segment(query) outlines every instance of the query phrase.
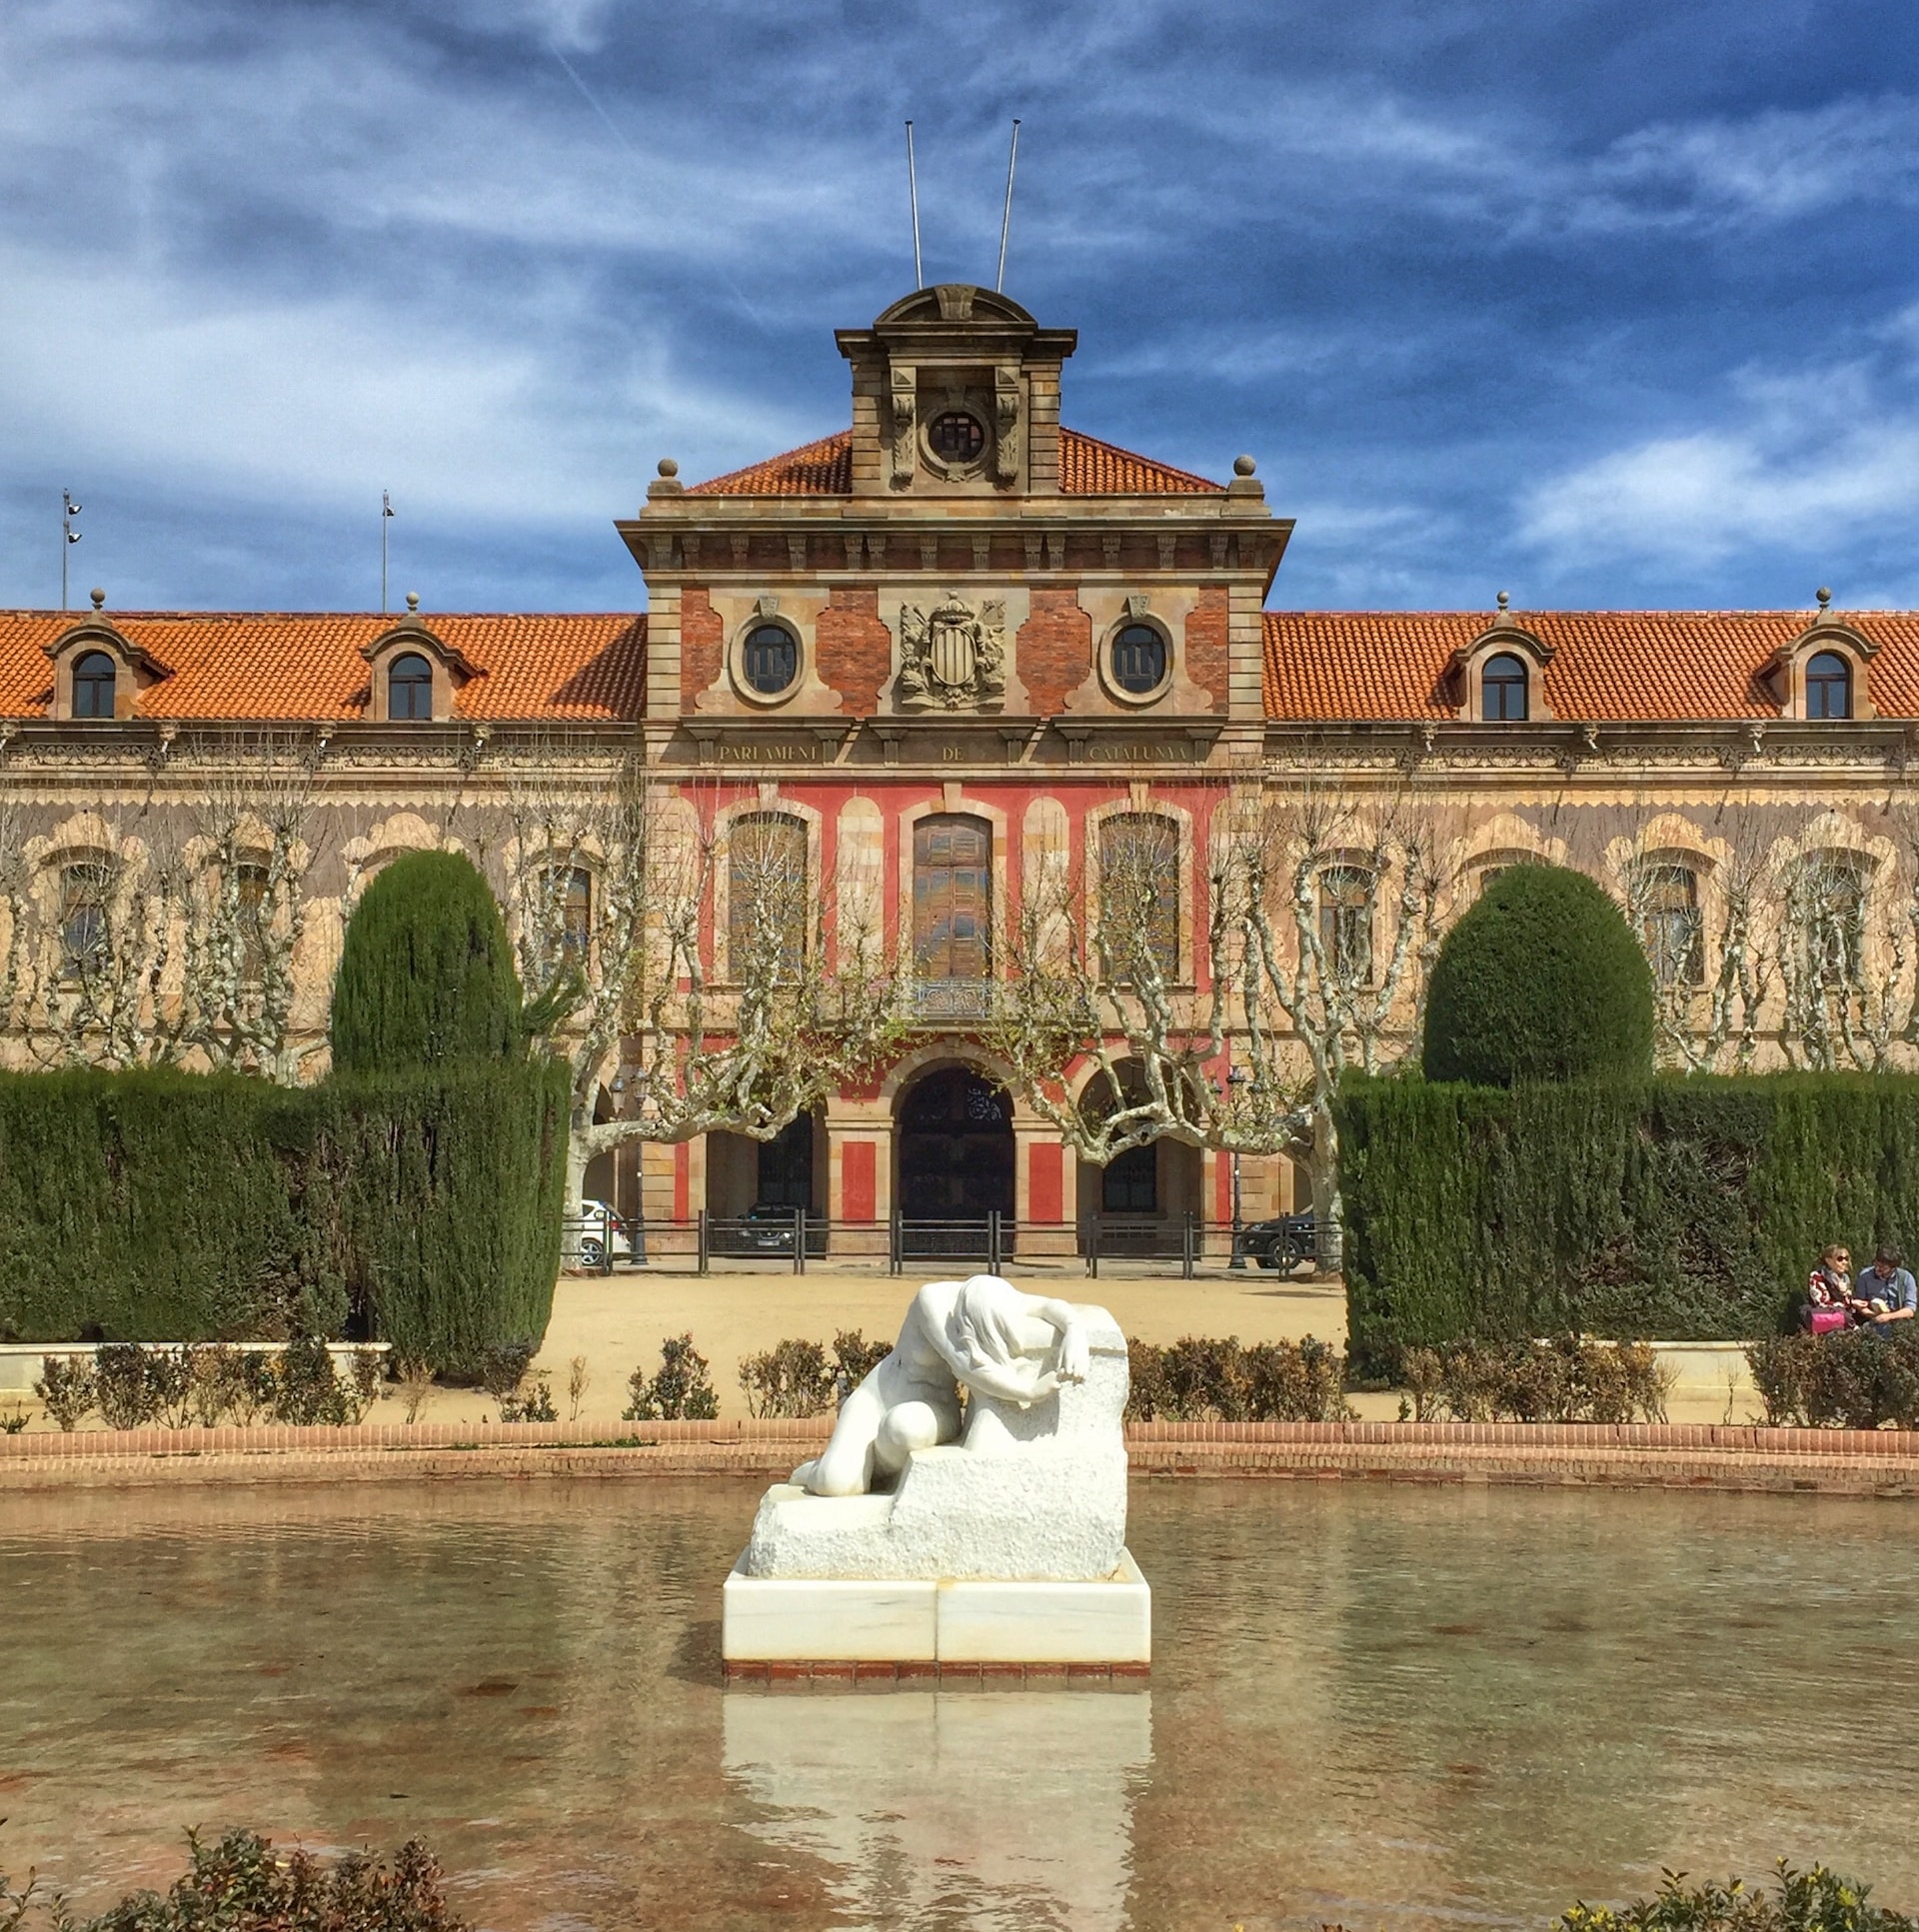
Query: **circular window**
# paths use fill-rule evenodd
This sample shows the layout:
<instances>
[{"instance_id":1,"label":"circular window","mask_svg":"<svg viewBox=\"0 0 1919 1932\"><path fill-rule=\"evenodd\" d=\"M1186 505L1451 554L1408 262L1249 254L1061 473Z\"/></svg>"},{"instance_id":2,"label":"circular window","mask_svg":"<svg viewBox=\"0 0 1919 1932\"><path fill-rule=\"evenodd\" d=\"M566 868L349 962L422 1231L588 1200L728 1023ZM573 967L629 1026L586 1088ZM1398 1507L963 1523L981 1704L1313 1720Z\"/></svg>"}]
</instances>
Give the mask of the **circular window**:
<instances>
[{"instance_id":1,"label":"circular window","mask_svg":"<svg viewBox=\"0 0 1919 1932\"><path fill-rule=\"evenodd\" d=\"M762 696L776 696L790 688L798 677L799 657L797 640L783 625L763 624L754 628L745 641L741 659L744 678L751 689Z\"/></svg>"},{"instance_id":2,"label":"circular window","mask_svg":"<svg viewBox=\"0 0 1919 1932\"><path fill-rule=\"evenodd\" d=\"M969 463L977 459L984 447L986 433L976 418L964 410L948 410L933 419L928 431L929 446L937 457L949 463Z\"/></svg>"},{"instance_id":3,"label":"circular window","mask_svg":"<svg viewBox=\"0 0 1919 1932\"><path fill-rule=\"evenodd\" d=\"M1124 627L1113 640L1111 647L1111 666L1113 682L1124 692L1133 696L1143 696L1157 689L1166 677L1167 656L1164 638L1154 626L1134 622Z\"/></svg>"}]
</instances>

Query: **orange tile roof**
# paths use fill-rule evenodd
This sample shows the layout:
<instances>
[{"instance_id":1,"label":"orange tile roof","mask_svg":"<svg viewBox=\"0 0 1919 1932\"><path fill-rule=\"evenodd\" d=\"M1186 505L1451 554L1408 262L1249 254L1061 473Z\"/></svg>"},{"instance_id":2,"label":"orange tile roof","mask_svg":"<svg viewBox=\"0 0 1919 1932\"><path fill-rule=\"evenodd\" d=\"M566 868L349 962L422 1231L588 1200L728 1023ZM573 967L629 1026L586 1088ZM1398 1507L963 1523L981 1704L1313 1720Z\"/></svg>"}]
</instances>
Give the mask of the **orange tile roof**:
<instances>
[{"instance_id":1,"label":"orange tile roof","mask_svg":"<svg viewBox=\"0 0 1919 1932\"><path fill-rule=\"evenodd\" d=\"M1217 493L1219 485L1063 427L1059 430L1061 493L1072 496ZM852 484L852 432L846 430L763 462L688 488L692 496L779 497L851 494Z\"/></svg>"},{"instance_id":2,"label":"orange tile roof","mask_svg":"<svg viewBox=\"0 0 1919 1932\"><path fill-rule=\"evenodd\" d=\"M1546 703L1555 718L1580 722L1778 718L1780 705L1758 675L1775 653L1811 628L1812 613L1789 612L1514 612L1512 620L1554 651L1543 680ZM1339 613L1267 612L1265 618L1264 704L1269 718L1307 720L1440 720L1456 718L1460 701L1446 677L1451 659L1491 627L1491 614L1431 612ZM1874 709L1882 716L1919 717L1919 612L1835 613L1831 614L1880 648L1867 672Z\"/></svg>"},{"instance_id":3,"label":"orange tile roof","mask_svg":"<svg viewBox=\"0 0 1919 1932\"><path fill-rule=\"evenodd\" d=\"M100 615L172 674L140 692L137 716L162 719L350 720L365 714L370 670L360 651L398 621L378 614L105 613ZM631 614L421 615L424 625L479 672L456 693L456 715L477 720L637 720L643 713L647 619ZM45 649L83 619L80 613L0 611L0 717L45 717L51 697L51 665Z\"/></svg>"}]
</instances>

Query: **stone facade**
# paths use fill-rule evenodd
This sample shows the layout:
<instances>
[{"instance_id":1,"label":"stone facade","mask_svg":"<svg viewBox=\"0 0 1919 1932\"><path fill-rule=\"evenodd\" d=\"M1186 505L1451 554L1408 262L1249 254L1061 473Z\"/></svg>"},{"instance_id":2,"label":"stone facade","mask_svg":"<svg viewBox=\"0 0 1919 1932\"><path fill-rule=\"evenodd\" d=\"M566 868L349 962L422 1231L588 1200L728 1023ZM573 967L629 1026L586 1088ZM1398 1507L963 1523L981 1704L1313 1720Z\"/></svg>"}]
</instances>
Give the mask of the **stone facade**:
<instances>
[{"instance_id":1,"label":"stone facade","mask_svg":"<svg viewBox=\"0 0 1919 1932\"><path fill-rule=\"evenodd\" d=\"M734 475L688 488L666 461L639 514L617 526L647 585L646 617L0 613L0 946L31 916L46 947L78 868L207 852L211 802L250 763L299 761L312 777L288 1048L305 1075L320 1069L328 982L344 917L363 881L398 849L448 842L497 867L509 756L535 757L589 789L629 757L698 820L790 816L822 881L861 875L885 928L922 947L948 902L1002 921L1040 877L1074 879L1092 905L1103 828L1116 813L1161 819L1178 848L1175 978L1194 1000L1207 991L1205 860L1231 815L1320 800L1345 829L1314 862L1308 925L1345 946L1334 905L1389 825L1416 811L1426 829L1439 925L1496 869L1535 857L1583 865L1665 932L1686 1023L1709 1034L1725 962L1741 946L1760 964L1747 1064L1807 1058L1805 986L1793 992L1792 868L1816 859L1853 899L1841 969L1890 1058L1912 1030L1910 760L1919 736L1919 619L1906 612L1512 613L1307 613L1266 609L1291 531L1243 457L1222 486L1062 427L1059 393L1075 340L983 289L922 290L838 341L851 369L851 430ZM737 1212L768 1196L850 1223L883 1222L944 1160L971 1176L951 1203L1044 1224L1095 1210L1224 1221L1232 1212L1232 1160L1166 1141L1128 1169L1125 1206L1025 1105L990 1102L991 1073L965 1027L965 979L1004 969L984 953L953 971L896 1064L767 1151L724 1134L622 1152L590 1174L588 1191L658 1217ZM1292 1204L1297 1178L1284 1159L1239 1162L1246 1218ZM9 952L7 1058L46 1058L18 1001L18 960ZM1362 899L1355 913L1383 955L1391 907ZM183 945L157 971L171 986L192 969Z\"/></svg>"}]
</instances>

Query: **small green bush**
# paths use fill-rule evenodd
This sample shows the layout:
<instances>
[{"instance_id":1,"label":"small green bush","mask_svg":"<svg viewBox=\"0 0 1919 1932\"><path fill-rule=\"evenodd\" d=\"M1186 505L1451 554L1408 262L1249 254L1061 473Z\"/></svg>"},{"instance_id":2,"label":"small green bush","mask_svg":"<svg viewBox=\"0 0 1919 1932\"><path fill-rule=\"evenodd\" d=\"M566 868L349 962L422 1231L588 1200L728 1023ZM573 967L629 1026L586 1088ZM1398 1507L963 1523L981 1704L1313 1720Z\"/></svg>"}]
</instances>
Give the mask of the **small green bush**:
<instances>
[{"instance_id":1,"label":"small green bush","mask_svg":"<svg viewBox=\"0 0 1919 1932\"><path fill-rule=\"evenodd\" d=\"M1631 1074L1652 1071L1654 995L1645 956L1619 909L1593 880L1567 868L1524 864L1502 873L1446 935L1431 973L1426 1007L1423 1064L1428 1079L1506 1086L1525 1080L1561 1080L1596 1073Z\"/></svg>"},{"instance_id":2,"label":"small green bush","mask_svg":"<svg viewBox=\"0 0 1919 1932\"><path fill-rule=\"evenodd\" d=\"M1559 1932L1919 1932L1919 1920L1869 1903L1869 1887L1837 1876L1821 1864L1800 1872L1781 1859L1776 1868L1776 1892L1747 1888L1741 1879L1690 1886L1684 1874L1667 1872L1656 1897L1616 1908L1575 1905L1559 1921Z\"/></svg>"},{"instance_id":3,"label":"small green bush","mask_svg":"<svg viewBox=\"0 0 1919 1932\"><path fill-rule=\"evenodd\" d=\"M831 1412L845 1393L857 1387L892 1348L885 1340L868 1342L860 1329L836 1334L831 1359L822 1343L798 1338L786 1338L767 1351L741 1359L738 1375L751 1416L804 1417Z\"/></svg>"},{"instance_id":4,"label":"small green bush","mask_svg":"<svg viewBox=\"0 0 1919 1932\"><path fill-rule=\"evenodd\" d=\"M1401 1403L1401 1419L1426 1420L1618 1423L1665 1420L1665 1386L1655 1352L1648 1343L1604 1344L1575 1336L1551 1342L1463 1342L1441 1349L1414 1348L1404 1351L1401 1379L1407 1392Z\"/></svg>"},{"instance_id":5,"label":"small green bush","mask_svg":"<svg viewBox=\"0 0 1919 1932\"><path fill-rule=\"evenodd\" d=\"M522 995L505 927L494 894L470 861L452 852L413 852L395 859L372 881L349 920L334 987L330 1026L333 1066L341 1071L385 1073L407 1068L491 1062L520 1057L526 1047L521 1022Z\"/></svg>"},{"instance_id":6,"label":"small green bush","mask_svg":"<svg viewBox=\"0 0 1919 1932\"><path fill-rule=\"evenodd\" d=\"M650 1378L644 1365L634 1371L629 1381L631 1400L622 1417L631 1420L718 1419L717 1394L711 1382L708 1361L695 1350L691 1333L662 1339L662 1368Z\"/></svg>"},{"instance_id":7,"label":"small green bush","mask_svg":"<svg viewBox=\"0 0 1919 1932\"><path fill-rule=\"evenodd\" d=\"M1132 1420L1329 1421L1352 1419L1354 1413L1344 1399L1344 1360L1338 1351L1308 1335L1298 1343L1280 1342L1243 1347L1237 1338L1184 1338L1166 1347L1128 1340L1129 1388L1125 1415Z\"/></svg>"},{"instance_id":8,"label":"small green bush","mask_svg":"<svg viewBox=\"0 0 1919 1932\"><path fill-rule=\"evenodd\" d=\"M49 1932L468 1932L467 1923L451 1914L440 1891L441 1869L421 1840L409 1841L390 1861L363 1853L349 1853L329 1872L312 1854L297 1849L283 1858L275 1854L270 1841L250 1832L235 1830L208 1847L196 1833L188 1833L189 1870L163 1895L149 1891L132 1894L105 1913L80 1924L70 1916L61 1900L30 1882L25 1891L13 1893L0 1875L0 1928L28 1926L28 1913L44 1906Z\"/></svg>"},{"instance_id":9,"label":"small green bush","mask_svg":"<svg viewBox=\"0 0 1919 1932\"><path fill-rule=\"evenodd\" d=\"M93 1364L77 1356L45 1356L43 1360L43 1371L33 1386L48 1413L63 1432L72 1432L95 1405L95 1377Z\"/></svg>"},{"instance_id":10,"label":"small green bush","mask_svg":"<svg viewBox=\"0 0 1919 1932\"><path fill-rule=\"evenodd\" d=\"M1900 1332L1890 1337L1855 1329L1821 1336L1799 1333L1765 1338L1747 1348L1747 1357L1768 1424L1873 1429L1890 1422L1904 1429L1919 1428L1919 1336L1906 1331L1914 1324L1902 1322Z\"/></svg>"}]
</instances>

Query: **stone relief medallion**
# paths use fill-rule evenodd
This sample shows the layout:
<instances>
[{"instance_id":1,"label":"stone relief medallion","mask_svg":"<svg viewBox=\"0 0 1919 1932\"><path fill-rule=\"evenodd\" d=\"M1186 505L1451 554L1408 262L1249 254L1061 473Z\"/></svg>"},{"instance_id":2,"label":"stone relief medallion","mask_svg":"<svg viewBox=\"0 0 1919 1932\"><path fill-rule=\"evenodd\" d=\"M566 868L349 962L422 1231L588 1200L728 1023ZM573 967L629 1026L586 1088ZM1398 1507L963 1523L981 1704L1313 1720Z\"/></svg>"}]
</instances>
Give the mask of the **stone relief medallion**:
<instances>
[{"instance_id":1,"label":"stone relief medallion","mask_svg":"<svg viewBox=\"0 0 1919 1932\"><path fill-rule=\"evenodd\" d=\"M1005 698L1004 604L999 601L983 601L975 608L952 592L929 613L909 604L901 608L902 667L896 682L896 698L902 710L984 710L998 707Z\"/></svg>"}]
</instances>

